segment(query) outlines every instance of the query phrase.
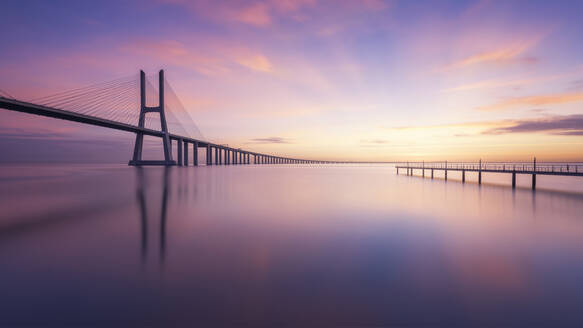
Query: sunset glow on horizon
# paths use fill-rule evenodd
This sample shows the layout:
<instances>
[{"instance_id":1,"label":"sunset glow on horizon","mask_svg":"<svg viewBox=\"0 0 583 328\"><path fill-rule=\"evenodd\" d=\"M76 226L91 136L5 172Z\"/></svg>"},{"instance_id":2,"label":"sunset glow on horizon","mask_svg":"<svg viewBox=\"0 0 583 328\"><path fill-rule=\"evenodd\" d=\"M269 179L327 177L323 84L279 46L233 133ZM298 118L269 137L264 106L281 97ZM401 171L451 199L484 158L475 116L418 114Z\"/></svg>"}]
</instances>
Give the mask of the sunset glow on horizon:
<instances>
[{"instance_id":1,"label":"sunset glow on horizon","mask_svg":"<svg viewBox=\"0 0 583 328\"><path fill-rule=\"evenodd\" d=\"M305 0L213 1L164 0L111 2L35 1L24 3L9 0L3 3L2 46L0 53L0 88L17 98L25 100L137 73L141 68L151 75L163 68L178 97L207 139L216 143L284 156L328 160L379 161L454 160L531 160L534 156L546 161L583 161L583 23L580 18L583 7L582 1L389 1L377 0L343 1ZM25 140L44 137L66 142L87 135L114 140L121 134L71 123L0 111L0 135L3 140Z\"/></svg>"}]
</instances>

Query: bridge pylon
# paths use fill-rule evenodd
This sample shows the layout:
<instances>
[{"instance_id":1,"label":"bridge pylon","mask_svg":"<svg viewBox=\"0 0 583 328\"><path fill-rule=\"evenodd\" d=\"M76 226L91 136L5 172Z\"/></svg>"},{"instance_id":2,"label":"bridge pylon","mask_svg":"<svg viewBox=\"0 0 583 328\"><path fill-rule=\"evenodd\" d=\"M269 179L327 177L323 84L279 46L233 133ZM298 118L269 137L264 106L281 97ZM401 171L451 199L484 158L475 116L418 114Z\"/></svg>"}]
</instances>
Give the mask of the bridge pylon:
<instances>
[{"instance_id":1,"label":"bridge pylon","mask_svg":"<svg viewBox=\"0 0 583 328\"><path fill-rule=\"evenodd\" d=\"M145 74L143 70L140 70L140 112L139 116L138 127L143 128L145 127L145 115L148 113L160 113L161 130L163 133L163 138L164 160L142 160L142 154L144 134L140 132L136 132L136 138L133 157L128 164L133 166L150 165L163 165L165 166L176 165L176 161L172 160L172 152L165 114L164 99L164 70L159 70L159 104L155 107L150 107L146 106Z\"/></svg>"}]
</instances>

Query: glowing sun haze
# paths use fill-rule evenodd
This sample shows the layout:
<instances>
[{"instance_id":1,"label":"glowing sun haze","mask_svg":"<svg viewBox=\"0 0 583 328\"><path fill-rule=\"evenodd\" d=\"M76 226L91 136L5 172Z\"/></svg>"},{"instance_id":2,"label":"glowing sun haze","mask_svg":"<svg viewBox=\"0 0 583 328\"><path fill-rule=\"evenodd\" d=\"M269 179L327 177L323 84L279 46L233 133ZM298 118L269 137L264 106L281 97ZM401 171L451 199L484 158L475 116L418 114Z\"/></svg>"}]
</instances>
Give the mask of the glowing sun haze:
<instances>
[{"instance_id":1,"label":"glowing sun haze","mask_svg":"<svg viewBox=\"0 0 583 328\"><path fill-rule=\"evenodd\" d=\"M168 79L196 123L209 140L257 151L304 158L361 160L530 160L534 155L545 160L583 160L583 36L583 1L394 1L372 0L327 1L323 0L219 1L161 0L153 1L7 1L3 0L0 61L0 87L18 98L27 99L136 73L141 68L152 74L164 67ZM42 125L29 122L40 118L1 111L0 130L4 140L27 137L26 132L41 138L78 138L88 133L81 127L54 120L42 120ZM92 136L109 136L111 131L91 130Z\"/></svg>"}]
</instances>

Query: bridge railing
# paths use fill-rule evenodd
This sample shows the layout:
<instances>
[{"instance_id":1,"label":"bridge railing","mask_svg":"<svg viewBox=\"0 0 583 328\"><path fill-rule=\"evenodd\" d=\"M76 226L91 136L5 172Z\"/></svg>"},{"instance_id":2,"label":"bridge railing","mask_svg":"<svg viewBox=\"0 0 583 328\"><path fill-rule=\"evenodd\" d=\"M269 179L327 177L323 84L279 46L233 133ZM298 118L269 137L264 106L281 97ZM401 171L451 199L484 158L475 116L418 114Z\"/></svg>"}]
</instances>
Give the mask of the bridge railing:
<instances>
[{"instance_id":1,"label":"bridge railing","mask_svg":"<svg viewBox=\"0 0 583 328\"><path fill-rule=\"evenodd\" d=\"M416 169L441 169L464 170L486 170L506 172L538 172L567 173L583 173L583 163L554 163L548 162L532 163L518 162L514 163L510 162L445 162L411 162L403 163L406 165L396 165Z\"/></svg>"}]
</instances>

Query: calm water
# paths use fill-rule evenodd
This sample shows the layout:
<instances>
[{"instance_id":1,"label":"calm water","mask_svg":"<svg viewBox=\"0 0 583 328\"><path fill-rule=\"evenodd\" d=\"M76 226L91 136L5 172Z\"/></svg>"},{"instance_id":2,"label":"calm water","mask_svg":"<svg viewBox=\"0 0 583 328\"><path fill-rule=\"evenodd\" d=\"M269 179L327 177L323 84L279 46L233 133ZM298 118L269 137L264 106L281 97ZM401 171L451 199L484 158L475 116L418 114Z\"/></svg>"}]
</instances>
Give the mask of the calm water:
<instances>
[{"instance_id":1,"label":"calm water","mask_svg":"<svg viewBox=\"0 0 583 328\"><path fill-rule=\"evenodd\" d=\"M575 192L512 190L506 186L488 185L397 176L391 166L331 166L327 167L257 166L139 169L123 166L4 166L0 168L0 325L11 326L18 324L57 325L184 326L203 325L290 325L294 326L351 325L507 325L581 326L583 319L583 195ZM580 190L583 179L556 180L567 189ZM509 184L508 177L492 177L492 181ZM540 177L539 186L554 185Z\"/></svg>"}]
</instances>

